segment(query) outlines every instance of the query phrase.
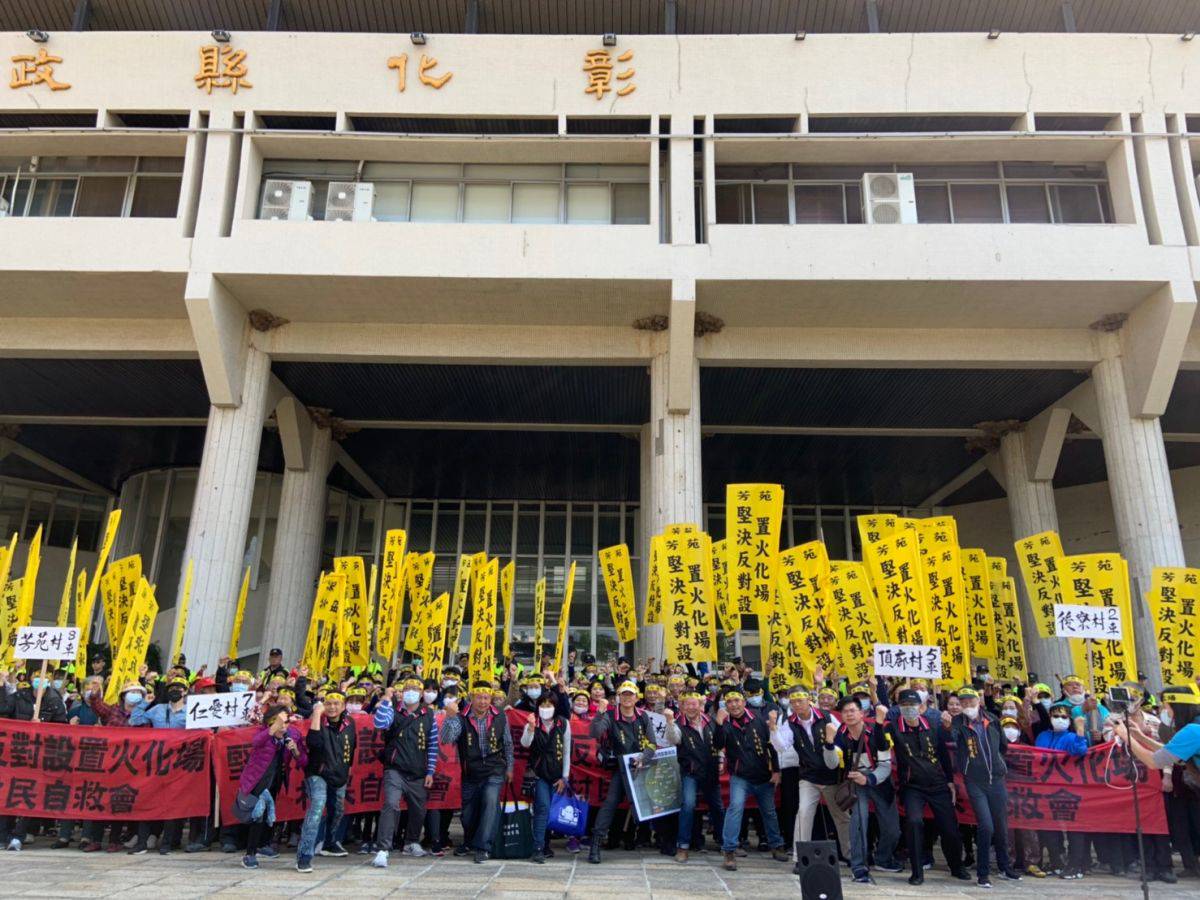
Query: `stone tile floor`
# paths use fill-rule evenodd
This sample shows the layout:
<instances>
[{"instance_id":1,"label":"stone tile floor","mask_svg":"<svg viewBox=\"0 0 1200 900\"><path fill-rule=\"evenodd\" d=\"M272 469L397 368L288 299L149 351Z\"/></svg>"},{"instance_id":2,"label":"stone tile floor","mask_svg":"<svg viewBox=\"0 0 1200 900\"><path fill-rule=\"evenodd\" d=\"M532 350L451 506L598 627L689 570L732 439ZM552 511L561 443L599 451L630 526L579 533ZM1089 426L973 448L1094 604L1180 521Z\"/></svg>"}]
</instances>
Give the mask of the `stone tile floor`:
<instances>
[{"instance_id":1,"label":"stone tile floor","mask_svg":"<svg viewBox=\"0 0 1200 900\"><path fill-rule=\"evenodd\" d=\"M599 867L560 851L555 858L540 866L522 861L497 861L480 864L448 857L440 860L403 858L394 852L388 870L370 868L367 857L354 855L346 859L316 858L311 875L294 871L294 855L285 855L253 872L240 867L240 856L216 853L131 856L81 853L76 849L54 851L36 845L18 853L0 852L0 897L34 897L192 898L213 895L263 900L311 895L319 897L365 897L412 896L458 900L471 897L555 898L711 898L744 897L756 900L800 896L799 882L788 865L750 855L734 874L721 870L719 853L700 854L683 866L656 853L610 852ZM909 887L903 874L876 873L875 887L842 883L846 898L938 896L1043 899L1050 893L1058 900L1074 897L1096 900L1135 898L1141 894L1137 880L1094 875L1080 881L1025 878L1016 883L997 881L990 892L933 870L922 887ZM1200 898L1200 882L1183 880L1178 885L1150 884L1152 898Z\"/></svg>"}]
</instances>

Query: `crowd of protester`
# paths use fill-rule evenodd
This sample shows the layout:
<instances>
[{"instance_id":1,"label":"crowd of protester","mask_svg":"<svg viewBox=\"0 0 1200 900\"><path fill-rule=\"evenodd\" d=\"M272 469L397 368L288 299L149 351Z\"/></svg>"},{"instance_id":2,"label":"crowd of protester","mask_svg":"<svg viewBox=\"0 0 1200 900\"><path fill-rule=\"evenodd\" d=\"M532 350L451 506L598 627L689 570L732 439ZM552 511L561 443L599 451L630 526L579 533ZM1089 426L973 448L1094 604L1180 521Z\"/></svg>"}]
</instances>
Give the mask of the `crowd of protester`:
<instances>
[{"instance_id":1,"label":"crowd of protester","mask_svg":"<svg viewBox=\"0 0 1200 900\"><path fill-rule=\"evenodd\" d=\"M1 674L0 718L31 720L40 686L39 719L81 727L118 726L183 729L188 694L253 691L256 730L239 783L236 820L215 825L209 817L140 823L0 817L0 841L12 852L38 842L88 853L239 852L247 869L294 849L297 871L312 872L314 858L360 855L385 868L394 849L407 856L491 858L503 786L513 779L516 742L526 751L533 785L533 864L556 853L547 824L552 795L569 793L572 725L597 740L603 765L634 752L647 762L659 745L677 748L683 806L678 814L640 823L621 806L630 788L621 776L608 779L585 836L559 843L559 853L583 853L596 865L609 850L652 847L684 864L695 853L715 851L728 871L753 852L786 863L796 841L834 840L854 882L875 883L871 872L909 873L908 883L920 885L931 866L944 864L954 878L989 887L992 880L1139 873L1140 857L1135 835L1009 827L1006 755L1012 745L1028 744L1077 756L1114 737L1146 766L1159 769L1170 835L1144 835L1145 876L1173 884L1179 877L1200 878L1200 687L1189 685L1152 692L1144 682L1127 685L1131 702L1111 709L1074 675L1049 683L998 684L982 670L971 684L949 692L919 679L852 684L819 670L814 680L773 696L764 673L755 673L739 659L714 667L635 665L624 656L604 664L571 650L566 671L556 672L546 656L537 668L510 659L487 680L466 681L462 658L433 678L423 677L421 665L371 666L314 679L304 666L286 667L280 650L271 650L266 667L254 673L222 658L213 673L190 671L182 657L163 675L146 669L121 688L114 704L104 702L108 657L96 655L84 676L62 668L41 677L20 664ZM369 713L382 745L383 800L379 811L344 815L346 789L357 758L353 714ZM456 745L461 765L461 831L450 834L455 811L426 808L441 744ZM307 802L303 821L276 823L275 799L292 778L302 779ZM960 824L955 807L973 810L976 825ZM505 707L525 716L514 735ZM727 801L718 786L722 770L730 776ZM666 726L656 733L650 713Z\"/></svg>"}]
</instances>

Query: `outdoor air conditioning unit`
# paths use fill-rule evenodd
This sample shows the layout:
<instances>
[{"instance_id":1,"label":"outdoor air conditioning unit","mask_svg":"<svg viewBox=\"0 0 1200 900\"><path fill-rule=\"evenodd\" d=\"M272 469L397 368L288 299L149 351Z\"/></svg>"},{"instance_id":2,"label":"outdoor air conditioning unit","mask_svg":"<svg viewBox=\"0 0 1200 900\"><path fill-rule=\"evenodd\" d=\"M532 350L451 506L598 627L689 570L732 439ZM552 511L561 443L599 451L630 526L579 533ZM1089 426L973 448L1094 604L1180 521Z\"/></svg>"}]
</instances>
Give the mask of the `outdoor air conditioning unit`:
<instances>
[{"instance_id":1,"label":"outdoor air conditioning unit","mask_svg":"<svg viewBox=\"0 0 1200 900\"><path fill-rule=\"evenodd\" d=\"M373 183L365 182L331 182L328 186L325 217L325 221L370 221L372 217L375 187Z\"/></svg>"},{"instance_id":2,"label":"outdoor air conditioning unit","mask_svg":"<svg viewBox=\"0 0 1200 900\"><path fill-rule=\"evenodd\" d=\"M862 178L863 221L869 224L909 224L918 222L913 175L909 173L865 173Z\"/></svg>"},{"instance_id":3,"label":"outdoor air conditioning unit","mask_svg":"<svg viewBox=\"0 0 1200 900\"><path fill-rule=\"evenodd\" d=\"M264 186L264 193L260 217L262 219L296 221L308 221L312 219L312 183L308 181L273 179L267 179Z\"/></svg>"}]
</instances>

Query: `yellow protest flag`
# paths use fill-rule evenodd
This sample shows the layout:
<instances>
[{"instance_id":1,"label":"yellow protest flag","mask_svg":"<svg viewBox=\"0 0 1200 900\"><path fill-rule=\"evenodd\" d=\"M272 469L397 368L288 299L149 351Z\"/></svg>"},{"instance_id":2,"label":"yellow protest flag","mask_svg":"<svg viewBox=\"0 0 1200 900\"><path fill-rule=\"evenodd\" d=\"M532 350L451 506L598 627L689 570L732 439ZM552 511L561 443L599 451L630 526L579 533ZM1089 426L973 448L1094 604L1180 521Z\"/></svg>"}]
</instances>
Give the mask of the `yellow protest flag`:
<instances>
[{"instance_id":1,"label":"yellow protest flag","mask_svg":"<svg viewBox=\"0 0 1200 900\"><path fill-rule=\"evenodd\" d=\"M423 657L424 671L425 677L440 680L446 643L446 627L450 604L450 598L448 592L444 592L428 604L428 636L426 640L428 648Z\"/></svg>"},{"instance_id":2,"label":"yellow protest flag","mask_svg":"<svg viewBox=\"0 0 1200 900\"><path fill-rule=\"evenodd\" d=\"M930 633L934 643L941 648L941 681L943 685L957 687L970 682L970 664L967 630L968 617L956 523L953 517L943 516L917 520L917 532L928 606Z\"/></svg>"},{"instance_id":3,"label":"yellow protest flag","mask_svg":"<svg viewBox=\"0 0 1200 900\"><path fill-rule=\"evenodd\" d=\"M994 607L996 645L995 672L996 677L1005 680L1025 681L1028 676L1028 668L1023 641L1023 631L1016 591L1016 584L1014 578L1006 577L999 584L1000 589Z\"/></svg>"},{"instance_id":4,"label":"yellow protest flag","mask_svg":"<svg viewBox=\"0 0 1200 900\"><path fill-rule=\"evenodd\" d=\"M576 570L576 562L571 562L564 591L564 596L560 614L555 656L552 665L555 672L562 671L565 667L565 656L568 646L569 615L575 580Z\"/></svg>"},{"instance_id":5,"label":"yellow protest flag","mask_svg":"<svg viewBox=\"0 0 1200 900\"><path fill-rule=\"evenodd\" d=\"M503 660L508 661L510 653L513 594L515 578L515 562L510 561L500 571L500 594L502 606L503 622L503 634L501 655Z\"/></svg>"},{"instance_id":6,"label":"yellow protest flag","mask_svg":"<svg viewBox=\"0 0 1200 900\"><path fill-rule=\"evenodd\" d=\"M115 655L123 640L123 633L134 603L142 574L142 560L139 553L114 561L101 579L101 587L104 603L104 612L109 633L110 649Z\"/></svg>"},{"instance_id":7,"label":"yellow protest flag","mask_svg":"<svg viewBox=\"0 0 1200 900\"><path fill-rule=\"evenodd\" d=\"M319 577L317 590L305 650L306 665L315 673L324 674L327 669L331 653L334 649L334 636L341 626L342 606L345 600L346 578L344 574L333 572L322 572Z\"/></svg>"},{"instance_id":8,"label":"yellow protest flag","mask_svg":"<svg viewBox=\"0 0 1200 900\"><path fill-rule=\"evenodd\" d=\"M5 668L12 663L17 631L17 623L22 587L22 579L18 578L8 581L0 586L3 590L0 594L0 662Z\"/></svg>"},{"instance_id":9,"label":"yellow protest flag","mask_svg":"<svg viewBox=\"0 0 1200 900\"><path fill-rule=\"evenodd\" d=\"M853 683L871 679L873 665L874 645L885 641L880 612L873 596L864 564L855 562L842 562L836 567L831 566L826 594L831 630L839 635L839 671Z\"/></svg>"},{"instance_id":10,"label":"yellow protest flag","mask_svg":"<svg viewBox=\"0 0 1200 900\"><path fill-rule=\"evenodd\" d=\"M475 561L475 556L465 554L460 556L450 608L448 626L448 638L450 642L449 652L452 660L458 651L466 607L472 582L472 572Z\"/></svg>"},{"instance_id":11,"label":"yellow protest flag","mask_svg":"<svg viewBox=\"0 0 1200 900\"><path fill-rule=\"evenodd\" d=\"M386 532L380 574L378 615L375 632L375 645L377 654L390 663L395 652L403 610L406 581L404 567L406 560L407 536L403 529L391 529Z\"/></svg>"},{"instance_id":12,"label":"yellow protest flag","mask_svg":"<svg viewBox=\"0 0 1200 900\"><path fill-rule=\"evenodd\" d=\"M820 541L812 541L792 548L780 554L778 574L779 596L785 619L791 632L791 639L795 641L801 666L811 674L818 666L828 669L834 660L833 655L827 652L829 644L824 620L822 595L824 584L830 573L830 563L825 545Z\"/></svg>"},{"instance_id":13,"label":"yellow protest flag","mask_svg":"<svg viewBox=\"0 0 1200 900\"><path fill-rule=\"evenodd\" d=\"M56 627L62 628L67 626L69 620L71 596L75 581L74 574L77 553L78 537L73 540L69 557L67 570L64 580L64 584L60 600L60 604L56 618Z\"/></svg>"},{"instance_id":14,"label":"yellow protest flag","mask_svg":"<svg viewBox=\"0 0 1200 900\"><path fill-rule=\"evenodd\" d=\"M1123 637L1119 640L1070 640L1073 659L1081 670L1087 667L1093 682L1093 693L1102 697L1111 688L1136 679L1137 669L1130 597L1130 585L1126 561L1117 552L1063 556L1063 603L1102 607L1116 607L1119 611ZM1081 658L1077 645L1087 647Z\"/></svg>"},{"instance_id":15,"label":"yellow protest flag","mask_svg":"<svg viewBox=\"0 0 1200 900\"><path fill-rule=\"evenodd\" d=\"M599 562L614 624L620 642L629 642L635 639L637 631L637 622L631 564L628 546L623 543L599 550Z\"/></svg>"},{"instance_id":16,"label":"yellow protest flag","mask_svg":"<svg viewBox=\"0 0 1200 900\"><path fill-rule=\"evenodd\" d=\"M495 657L495 644L499 564L498 559L490 559L477 569L473 563L476 586L473 597L471 641L469 647L469 672L472 680L492 680Z\"/></svg>"},{"instance_id":17,"label":"yellow protest flag","mask_svg":"<svg viewBox=\"0 0 1200 900\"><path fill-rule=\"evenodd\" d=\"M726 637L732 639L741 626L740 614L736 605L731 600L728 588L728 572L727 543L725 539L710 543L711 568L713 573L714 601L717 616Z\"/></svg>"},{"instance_id":18,"label":"yellow protest flag","mask_svg":"<svg viewBox=\"0 0 1200 900\"><path fill-rule=\"evenodd\" d=\"M0 547L0 587L7 584L18 540L18 534L14 532L7 547Z\"/></svg>"},{"instance_id":19,"label":"yellow protest flag","mask_svg":"<svg viewBox=\"0 0 1200 900\"><path fill-rule=\"evenodd\" d=\"M432 602L431 590L432 572L435 557L432 552L424 553L408 552L406 563L406 579L411 600L411 619L408 631L405 636L404 649L412 653L418 653L423 657L429 656L431 651L425 641L429 627L428 608ZM445 639L445 627L441 632L443 640Z\"/></svg>"},{"instance_id":20,"label":"yellow protest flag","mask_svg":"<svg viewBox=\"0 0 1200 900\"><path fill-rule=\"evenodd\" d=\"M664 662L671 663L715 662L717 657L714 608L711 583L705 581L706 568L710 573L709 547L699 532L686 532L681 534L664 536L660 565L659 579L663 595Z\"/></svg>"},{"instance_id":21,"label":"yellow protest flag","mask_svg":"<svg viewBox=\"0 0 1200 900\"><path fill-rule=\"evenodd\" d=\"M169 661L173 663L177 662L186 628L194 571L194 561L189 559L186 567L183 588L176 613L176 620Z\"/></svg>"},{"instance_id":22,"label":"yellow protest flag","mask_svg":"<svg viewBox=\"0 0 1200 900\"><path fill-rule=\"evenodd\" d=\"M137 678L140 666L144 663L158 610L158 605L151 586L142 577L138 582L120 647L114 657L113 670L105 695L105 702L111 704L116 702L124 685Z\"/></svg>"},{"instance_id":23,"label":"yellow protest flag","mask_svg":"<svg viewBox=\"0 0 1200 900\"><path fill-rule=\"evenodd\" d=\"M972 656L993 661L996 655L995 605L999 602L1001 583L1007 576L1007 562L1005 557L983 556L983 568L985 575L982 592L968 591L971 603L968 615L968 635L969 651ZM969 572L977 567L978 561L973 557L964 564Z\"/></svg>"},{"instance_id":24,"label":"yellow protest flag","mask_svg":"<svg viewBox=\"0 0 1200 900\"><path fill-rule=\"evenodd\" d=\"M885 639L895 644L928 646L932 638L927 615L927 606L918 535L914 529L903 528L874 543L871 554L864 556L870 582L875 588L880 616L887 629Z\"/></svg>"},{"instance_id":25,"label":"yellow protest flag","mask_svg":"<svg viewBox=\"0 0 1200 900\"><path fill-rule=\"evenodd\" d=\"M238 647L245 609L245 605L249 590L251 570L251 566L247 565L241 585L237 602L228 652L229 659L234 660L238 658Z\"/></svg>"},{"instance_id":26,"label":"yellow protest flag","mask_svg":"<svg viewBox=\"0 0 1200 900\"><path fill-rule=\"evenodd\" d=\"M1060 566L1064 553L1059 535L1054 531L1044 531L1016 541L1014 546L1021 575L1032 607L1037 633L1041 638L1054 637L1054 604L1063 602Z\"/></svg>"},{"instance_id":27,"label":"yellow protest flag","mask_svg":"<svg viewBox=\"0 0 1200 900\"><path fill-rule=\"evenodd\" d=\"M765 615L760 614L760 640L764 645L762 649L765 656L764 673L771 691L778 694L784 693L793 681L786 648L789 629L783 609L779 589L772 591L772 605L770 611Z\"/></svg>"},{"instance_id":28,"label":"yellow protest flag","mask_svg":"<svg viewBox=\"0 0 1200 900\"><path fill-rule=\"evenodd\" d=\"M728 484L726 488L726 530L729 589L731 598L741 615L758 613L769 614L772 607L779 552L784 492L780 484Z\"/></svg>"},{"instance_id":29,"label":"yellow protest flag","mask_svg":"<svg viewBox=\"0 0 1200 900\"><path fill-rule=\"evenodd\" d=\"M546 577L538 578L535 587L534 622L534 650L533 663L535 670L541 667L542 649L544 642L544 632L546 597Z\"/></svg>"},{"instance_id":30,"label":"yellow protest flag","mask_svg":"<svg viewBox=\"0 0 1200 900\"><path fill-rule=\"evenodd\" d=\"M122 512L118 509L110 513L106 523L104 535L91 580L88 585L87 593L82 604L77 601L76 624L80 631L79 651L76 660L77 669L83 670L87 662L88 635L90 631L95 601L100 588L101 575L105 570L117 532Z\"/></svg>"},{"instance_id":31,"label":"yellow protest flag","mask_svg":"<svg viewBox=\"0 0 1200 900\"><path fill-rule=\"evenodd\" d=\"M1196 641L1200 631L1200 569L1179 567L1157 567L1152 570L1151 587L1146 597L1155 627L1156 643L1162 670L1162 682L1165 687L1193 683L1200 672L1200 644Z\"/></svg>"},{"instance_id":32,"label":"yellow protest flag","mask_svg":"<svg viewBox=\"0 0 1200 900\"><path fill-rule=\"evenodd\" d=\"M660 623L662 617L663 592L659 574L663 549L664 535L653 535L650 541L650 561L644 624L649 625Z\"/></svg>"},{"instance_id":33,"label":"yellow protest flag","mask_svg":"<svg viewBox=\"0 0 1200 900\"><path fill-rule=\"evenodd\" d=\"M346 579L345 594L341 609L341 618L338 632L342 653L342 664L352 666L366 666L370 661L370 613L365 571L363 559L358 556L334 558L334 571L344 575Z\"/></svg>"},{"instance_id":34,"label":"yellow protest flag","mask_svg":"<svg viewBox=\"0 0 1200 900\"><path fill-rule=\"evenodd\" d=\"M42 526L39 525L29 547L25 569L22 579L22 591L18 611L17 629L31 625L34 608L37 578L40 567L40 556L42 540Z\"/></svg>"},{"instance_id":35,"label":"yellow protest flag","mask_svg":"<svg viewBox=\"0 0 1200 900\"><path fill-rule=\"evenodd\" d=\"M365 611L364 633L366 637L366 642L368 657L370 656L377 611L376 602L378 583L378 565L372 563L368 582L369 586Z\"/></svg>"}]
</instances>

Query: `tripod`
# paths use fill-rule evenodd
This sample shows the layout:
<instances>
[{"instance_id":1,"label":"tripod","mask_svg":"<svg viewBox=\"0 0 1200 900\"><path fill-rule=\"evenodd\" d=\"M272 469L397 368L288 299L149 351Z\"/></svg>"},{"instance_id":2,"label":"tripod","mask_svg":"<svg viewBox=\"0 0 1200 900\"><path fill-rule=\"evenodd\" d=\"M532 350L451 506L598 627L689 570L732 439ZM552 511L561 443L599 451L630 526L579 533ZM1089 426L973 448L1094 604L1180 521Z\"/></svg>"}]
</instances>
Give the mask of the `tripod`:
<instances>
[{"instance_id":1,"label":"tripod","mask_svg":"<svg viewBox=\"0 0 1200 900\"><path fill-rule=\"evenodd\" d=\"M1143 900L1149 900L1149 887L1142 827L1138 786L1139 774L1137 762L1129 748L1123 746L1122 751L1127 755L1129 763L1129 771L1128 776L1132 789L1135 826L1139 859L1139 871Z\"/></svg>"}]
</instances>

